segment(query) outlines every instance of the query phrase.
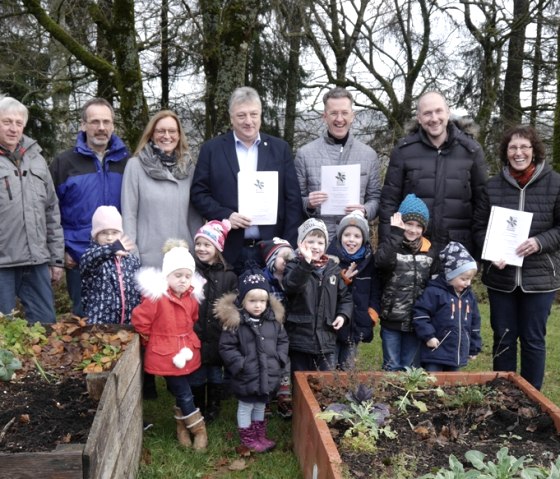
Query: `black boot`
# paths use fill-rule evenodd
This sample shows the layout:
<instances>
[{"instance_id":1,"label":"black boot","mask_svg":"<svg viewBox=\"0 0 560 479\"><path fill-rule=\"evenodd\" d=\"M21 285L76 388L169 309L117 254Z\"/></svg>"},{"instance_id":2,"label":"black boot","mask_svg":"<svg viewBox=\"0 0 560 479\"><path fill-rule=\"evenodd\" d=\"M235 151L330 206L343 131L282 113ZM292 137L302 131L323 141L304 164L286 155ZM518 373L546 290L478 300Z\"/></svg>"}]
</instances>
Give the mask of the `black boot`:
<instances>
[{"instance_id":1,"label":"black boot","mask_svg":"<svg viewBox=\"0 0 560 479\"><path fill-rule=\"evenodd\" d=\"M208 397L207 398L207 408L205 416L207 422L211 422L219 416L221 403L222 393L222 385L214 383L208 383L207 388Z\"/></svg>"},{"instance_id":2,"label":"black boot","mask_svg":"<svg viewBox=\"0 0 560 479\"><path fill-rule=\"evenodd\" d=\"M191 390L193 395L193 400L196 407L199 408L203 416L206 416L206 410L207 412L206 403L206 384L201 384L203 385L191 386Z\"/></svg>"},{"instance_id":3,"label":"black boot","mask_svg":"<svg viewBox=\"0 0 560 479\"><path fill-rule=\"evenodd\" d=\"M154 400L158 397L155 379L155 376L149 373L145 372L143 374L143 399L148 400Z\"/></svg>"}]
</instances>

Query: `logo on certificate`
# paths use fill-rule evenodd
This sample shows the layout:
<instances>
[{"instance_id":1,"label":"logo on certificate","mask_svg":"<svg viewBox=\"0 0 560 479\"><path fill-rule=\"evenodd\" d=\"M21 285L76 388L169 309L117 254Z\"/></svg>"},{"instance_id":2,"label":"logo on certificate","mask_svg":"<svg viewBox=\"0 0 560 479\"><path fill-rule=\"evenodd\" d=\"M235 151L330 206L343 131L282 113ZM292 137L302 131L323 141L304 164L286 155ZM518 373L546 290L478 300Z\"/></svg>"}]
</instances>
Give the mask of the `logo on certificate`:
<instances>
[{"instance_id":1,"label":"logo on certificate","mask_svg":"<svg viewBox=\"0 0 560 479\"><path fill-rule=\"evenodd\" d=\"M344 186L346 182L346 174L343 172L339 171L335 177L337 186Z\"/></svg>"},{"instance_id":2,"label":"logo on certificate","mask_svg":"<svg viewBox=\"0 0 560 479\"><path fill-rule=\"evenodd\" d=\"M507 225L506 228L508 231L515 231L517 226L518 221L516 217L512 216L508 216L510 217L506 220Z\"/></svg>"},{"instance_id":3,"label":"logo on certificate","mask_svg":"<svg viewBox=\"0 0 560 479\"><path fill-rule=\"evenodd\" d=\"M255 192L260 193L263 191L265 185L264 181L257 179L256 180L254 184L255 188Z\"/></svg>"}]
</instances>

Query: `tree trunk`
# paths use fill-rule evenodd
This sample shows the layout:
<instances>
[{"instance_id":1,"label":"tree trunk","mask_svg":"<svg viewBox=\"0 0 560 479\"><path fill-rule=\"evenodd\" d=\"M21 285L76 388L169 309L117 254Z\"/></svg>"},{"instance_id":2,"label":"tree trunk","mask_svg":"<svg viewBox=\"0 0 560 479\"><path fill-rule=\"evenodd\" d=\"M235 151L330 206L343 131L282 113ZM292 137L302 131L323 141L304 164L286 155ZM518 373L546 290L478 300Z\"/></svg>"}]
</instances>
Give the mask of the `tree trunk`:
<instances>
[{"instance_id":1,"label":"tree trunk","mask_svg":"<svg viewBox=\"0 0 560 479\"><path fill-rule=\"evenodd\" d=\"M525 33L526 27L529 21L529 0L514 0L514 6L512 26L509 39L508 58L504 84L502 116L502 121L504 128L508 128L522 122L522 113L520 99L520 92L522 80L522 76L525 38Z\"/></svg>"},{"instance_id":2,"label":"tree trunk","mask_svg":"<svg viewBox=\"0 0 560 479\"><path fill-rule=\"evenodd\" d=\"M531 94L530 119L529 121L531 126L535 127L537 114L539 108L538 104L538 95L539 91L540 75L542 67L542 39L543 19L544 21L543 13L545 0L539 0L537 10L536 21L537 25L534 50L534 55L532 64L533 78L532 77Z\"/></svg>"},{"instance_id":3,"label":"tree trunk","mask_svg":"<svg viewBox=\"0 0 560 479\"><path fill-rule=\"evenodd\" d=\"M554 123L552 147L552 163L555 170L560 172L560 24L559 22L556 36L557 40L556 57L556 102L554 114Z\"/></svg>"},{"instance_id":4,"label":"tree trunk","mask_svg":"<svg viewBox=\"0 0 560 479\"><path fill-rule=\"evenodd\" d=\"M169 5L168 0L162 0L161 13L161 87L162 91L161 96L161 108L166 110L169 106L169 36L168 21Z\"/></svg>"}]
</instances>

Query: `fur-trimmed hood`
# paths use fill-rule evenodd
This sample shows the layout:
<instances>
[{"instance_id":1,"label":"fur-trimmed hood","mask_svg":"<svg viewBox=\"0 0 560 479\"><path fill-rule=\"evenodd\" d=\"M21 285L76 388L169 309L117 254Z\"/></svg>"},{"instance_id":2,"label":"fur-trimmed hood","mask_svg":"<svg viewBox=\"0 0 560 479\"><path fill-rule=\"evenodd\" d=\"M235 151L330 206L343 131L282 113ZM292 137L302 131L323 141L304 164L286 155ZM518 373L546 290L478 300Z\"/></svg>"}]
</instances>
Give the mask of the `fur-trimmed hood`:
<instances>
[{"instance_id":1,"label":"fur-trimmed hood","mask_svg":"<svg viewBox=\"0 0 560 479\"><path fill-rule=\"evenodd\" d=\"M451 116L448 124L452 124L465 133L471 137L476 139L480 131L480 127L472 118L468 117L461 117ZM407 135L418 132L420 128L420 125L416 117L405 124L405 134Z\"/></svg>"},{"instance_id":2,"label":"fur-trimmed hood","mask_svg":"<svg viewBox=\"0 0 560 479\"><path fill-rule=\"evenodd\" d=\"M138 270L135 279L141 294L153 301L157 301L164 296L169 296L168 291L168 282L160 269L149 267L145 267ZM190 290L190 292L199 304L204 300L204 296L203 287L206 281L199 273L195 272L193 275Z\"/></svg>"},{"instance_id":3,"label":"fur-trimmed hood","mask_svg":"<svg viewBox=\"0 0 560 479\"><path fill-rule=\"evenodd\" d=\"M233 330L238 328L242 320L242 310L238 308L235 303L237 296L235 293L229 293L224 295L215 302L214 309L214 313L224 328L224 329ZM282 324L284 321L285 309L281 302L269 293L269 306L263 314L265 319L275 320Z\"/></svg>"}]
</instances>

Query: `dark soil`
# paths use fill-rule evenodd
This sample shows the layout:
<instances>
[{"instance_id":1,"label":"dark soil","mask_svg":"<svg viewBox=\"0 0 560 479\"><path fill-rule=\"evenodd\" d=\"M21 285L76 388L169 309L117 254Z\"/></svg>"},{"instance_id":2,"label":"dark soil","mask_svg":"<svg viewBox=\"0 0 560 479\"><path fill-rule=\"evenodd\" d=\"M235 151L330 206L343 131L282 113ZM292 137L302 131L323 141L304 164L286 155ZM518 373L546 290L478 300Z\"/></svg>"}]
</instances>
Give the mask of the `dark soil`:
<instances>
[{"instance_id":1,"label":"dark soil","mask_svg":"<svg viewBox=\"0 0 560 479\"><path fill-rule=\"evenodd\" d=\"M453 454L468 468L472 467L465 459L465 453L470 450L477 450L486 454L485 460L496 460L496 453L503 447L508 447L509 455L531 457L534 465L539 464L547 467L560 453L560 438L549 415L541 411L539 407L512 383L504 379L496 379L488 383L483 402L468 406L449 403L449 398L456 394L457 387L443 387L448 397L446 405L434 393L418 394L414 396L427 405L429 411L422 413L409 405L406 413L399 412L393 405L401 393L388 384L382 387L375 385L374 402L390 404L389 426L399 435L393 440L382 436L377 443L377 451L373 453L354 452L340 445L346 427L341 421L330 425L333 436L350 477L357 478L414 478L449 466L448 456ZM326 386L311 377L309 382L323 410L331 402L344 402L344 391L336 386Z\"/></svg>"},{"instance_id":2,"label":"dark soil","mask_svg":"<svg viewBox=\"0 0 560 479\"><path fill-rule=\"evenodd\" d=\"M0 453L8 453L50 451L54 450L58 444L81 443L85 444L96 412L97 403L89 398L86 389L85 376L67 377L56 382L47 383L36 371L32 370L24 377L12 382L0 382ZM5 426L13 420L12 424L4 431Z\"/></svg>"}]
</instances>

